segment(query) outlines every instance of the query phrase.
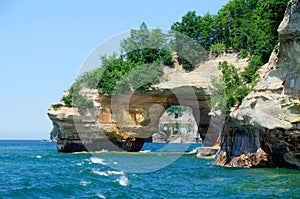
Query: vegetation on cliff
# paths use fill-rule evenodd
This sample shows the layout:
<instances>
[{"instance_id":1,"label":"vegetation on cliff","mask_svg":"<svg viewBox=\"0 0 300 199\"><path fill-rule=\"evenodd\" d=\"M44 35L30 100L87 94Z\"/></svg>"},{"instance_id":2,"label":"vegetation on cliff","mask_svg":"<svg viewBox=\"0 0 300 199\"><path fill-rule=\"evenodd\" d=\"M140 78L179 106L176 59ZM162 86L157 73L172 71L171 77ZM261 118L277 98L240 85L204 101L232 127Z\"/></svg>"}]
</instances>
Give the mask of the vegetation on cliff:
<instances>
[{"instance_id":1,"label":"vegetation on cliff","mask_svg":"<svg viewBox=\"0 0 300 199\"><path fill-rule=\"evenodd\" d=\"M153 84L159 83L163 75L163 65L172 65L173 63L172 55L168 49L168 35L163 33L160 29L149 30L144 22L142 23L139 30L131 30L130 36L121 42L121 55L114 54L111 56L101 56L101 67L95 69L91 71L86 72L79 76L69 90L67 95L63 97L62 101L69 106L77 106L80 112L88 108L92 107L92 101L87 99L80 94L80 90L85 87L95 89L97 89L100 94L114 95L122 93L130 93L135 91L151 89Z\"/></svg>"},{"instance_id":2,"label":"vegetation on cliff","mask_svg":"<svg viewBox=\"0 0 300 199\"><path fill-rule=\"evenodd\" d=\"M171 52L174 51L178 52L183 68L187 71L192 71L200 60L203 60L205 56L205 51L213 55L217 55L225 52L229 50L239 52L242 58L250 57L249 66L242 72L237 71L234 67L225 63L221 63L219 68L223 74L223 87L225 85L226 101L226 110L228 111L235 103L239 102L251 91L251 87L257 79L256 71L267 61L274 46L278 43L277 28L281 20L287 4L289 0L232 0L215 15L207 14L203 16L198 16L195 11L190 11L182 17L181 22L175 22L171 27L171 31L167 34L158 29L149 30L144 22L141 25L139 30L131 30L130 36L121 42L121 55L114 54L108 57L101 57L102 64L101 67L85 73L78 77L76 81L69 90L69 94L62 99L66 105L75 105L81 110L91 106L91 101L84 99L79 92L82 87L98 89L100 94L115 95L115 94L146 90L151 89L153 84L159 83L163 76L162 68L165 64L171 66L173 63ZM221 82L213 82L213 86L216 86L214 92L218 87L222 86ZM214 105L221 102L215 99Z\"/></svg>"},{"instance_id":3,"label":"vegetation on cliff","mask_svg":"<svg viewBox=\"0 0 300 199\"><path fill-rule=\"evenodd\" d=\"M175 22L171 27L172 30L180 32L188 36L197 42L213 55L218 55L229 50L239 52L242 58L250 57L249 66L242 72L238 71L233 67L225 63L221 63L219 68L222 72L223 76L222 80L213 78L213 87L212 91L215 96L219 93L218 89L225 90L226 97L226 101L222 98L215 98L212 103L229 111L230 107L239 102L250 92L258 77L256 72L263 64L267 63L271 53L278 41L278 36L277 29L283 17L288 1L289 0L232 0L227 4L215 15L207 14L203 16L198 16L195 11L190 11L182 17L181 22ZM220 81L224 81L222 84Z\"/></svg>"}]
</instances>

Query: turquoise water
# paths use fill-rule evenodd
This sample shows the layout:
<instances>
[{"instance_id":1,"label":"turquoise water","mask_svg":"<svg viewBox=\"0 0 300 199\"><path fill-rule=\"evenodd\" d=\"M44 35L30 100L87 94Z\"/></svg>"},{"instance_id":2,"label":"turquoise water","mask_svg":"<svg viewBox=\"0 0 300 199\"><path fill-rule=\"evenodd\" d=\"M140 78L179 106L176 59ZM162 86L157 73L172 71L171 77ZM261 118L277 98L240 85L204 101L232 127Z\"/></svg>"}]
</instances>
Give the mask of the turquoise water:
<instances>
[{"instance_id":1,"label":"turquoise water","mask_svg":"<svg viewBox=\"0 0 300 199\"><path fill-rule=\"evenodd\" d=\"M143 151L160 152L192 152L194 149L195 151L197 147L201 147L204 145L201 143L153 143L145 142L141 150Z\"/></svg>"},{"instance_id":2,"label":"turquoise water","mask_svg":"<svg viewBox=\"0 0 300 199\"><path fill-rule=\"evenodd\" d=\"M212 159L199 159L191 155L184 155L177 153L117 153L107 152L90 154L86 153L68 154L57 153L55 143L45 143L37 141L0 141L0 198L300 198L300 171L285 169L237 169L220 167L213 165Z\"/></svg>"}]
</instances>

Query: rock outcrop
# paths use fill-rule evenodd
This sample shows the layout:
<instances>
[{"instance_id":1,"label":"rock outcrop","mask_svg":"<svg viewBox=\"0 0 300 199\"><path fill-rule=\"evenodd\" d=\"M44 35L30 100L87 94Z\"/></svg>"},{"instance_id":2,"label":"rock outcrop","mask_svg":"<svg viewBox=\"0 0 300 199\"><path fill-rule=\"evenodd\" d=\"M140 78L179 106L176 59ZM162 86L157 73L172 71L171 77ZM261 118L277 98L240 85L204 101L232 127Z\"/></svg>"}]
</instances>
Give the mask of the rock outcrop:
<instances>
[{"instance_id":1,"label":"rock outcrop","mask_svg":"<svg viewBox=\"0 0 300 199\"><path fill-rule=\"evenodd\" d=\"M254 91L247 96L236 110L232 111L231 115L227 119L221 135L221 148L216 157L215 161L217 165L239 167L300 167L300 2L297 0L291 0L286 11L284 18L278 29L280 44L273 52L268 63L261 70L261 79L255 87Z\"/></svg>"},{"instance_id":2,"label":"rock outcrop","mask_svg":"<svg viewBox=\"0 0 300 199\"><path fill-rule=\"evenodd\" d=\"M94 108L87 110L83 113L79 113L76 107L67 107L62 103L60 107L51 106L48 111L48 115L53 124L53 134L57 134L57 145L58 151L64 152L109 150L114 151L124 150L129 151L139 151L146 140L159 131L158 126L160 118L166 109L173 105L182 105L192 107L194 117L198 127L198 131L207 146L213 146L221 130L218 119L214 122L214 118L210 116L208 107L210 94L208 90L211 74L216 75L220 73L217 68L219 62L226 60L230 63L234 64L239 63L243 67L248 64L246 60L240 60L235 54L224 57L220 57L213 59L201 64L198 68L191 72L187 73L181 70L167 67L164 68L165 78L161 83L155 86L157 90L152 90L141 93L136 93L129 95L122 95L110 97L105 95L99 95L97 90L85 89L81 91L82 95L89 99L93 99ZM210 136L205 136L209 133Z\"/></svg>"}]
</instances>

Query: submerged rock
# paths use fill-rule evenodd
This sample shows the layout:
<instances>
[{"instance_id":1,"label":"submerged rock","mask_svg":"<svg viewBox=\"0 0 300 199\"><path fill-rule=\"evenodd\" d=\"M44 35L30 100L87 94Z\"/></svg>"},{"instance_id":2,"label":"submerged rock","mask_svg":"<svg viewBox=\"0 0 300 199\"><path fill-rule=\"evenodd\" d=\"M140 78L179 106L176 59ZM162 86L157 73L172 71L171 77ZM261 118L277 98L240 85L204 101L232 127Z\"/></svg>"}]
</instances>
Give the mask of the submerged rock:
<instances>
[{"instance_id":1,"label":"submerged rock","mask_svg":"<svg viewBox=\"0 0 300 199\"><path fill-rule=\"evenodd\" d=\"M253 92L248 95L242 102L238 109L233 111L227 119L221 135L221 148L216 156L215 161L217 165L237 167L293 167L300 168L300 5L299 0L291 0L286 11L284 18L278 29L280 41L279 45L273 52L268 63L260 70L261 79L255 87Z\"/></svg>"}]
</instances>

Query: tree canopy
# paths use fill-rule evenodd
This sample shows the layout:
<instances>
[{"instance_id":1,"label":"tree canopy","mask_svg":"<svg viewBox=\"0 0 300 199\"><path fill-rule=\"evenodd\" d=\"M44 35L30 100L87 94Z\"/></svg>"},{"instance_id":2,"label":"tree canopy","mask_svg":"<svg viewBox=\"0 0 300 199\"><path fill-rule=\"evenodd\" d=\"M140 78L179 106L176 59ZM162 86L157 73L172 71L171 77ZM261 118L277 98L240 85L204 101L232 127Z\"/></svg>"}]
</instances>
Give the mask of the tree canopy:
<instances>
[{"instance_id":1,"label":"tree canopy","mask_svg":"<svg viewBox=\"0 0 300 199\"><path fill-rule=\"evenodd\" d=\"M262 65L267 62L270 55L274 47L278 42L278 36L277 29L283 17L283 15L287 6L288 0L232 0L216 13L216 15L210 15L209 13L203 16L198 16L195 11L189 11L182 18L180 22L175 22L171 27L172 30L180 32L196 41L207 50L209 50L217 44L223 44L226 49L231 48L238 50L244 49L249 52L249 54L259 59L258 65ZM257 69L258 66L250 65Z\"/></svg>"},{"instance_id":2,"label":"tree canopy","mask_svg":"<svg viewBox=\"0 0 300 199\"><path fill-rule=\"evenodd\" d=\"M162 79L163 73L162 69L164 65L173 65L172 51L178 52L183 68L187 71L192 71L201 60L206 59L207 51L217 55L224 52L230 48L240 51L243 58L248 57L251 59L247 68L242 72L237 71L235 68L227 63L221 63L219 68L223 74L223 84L213 80L213 86L220 87L225 86L227 105L227 110L231 106L240 101L251 89L257 78L256 72L263 64L267 62L274 46L278 43L277 28L282 19L288 0L232 0L227 4L214 15L208 13L203 16L198 16L195 11L190 11L185 14L179 22L174 22L169 33L165 33L158 28L149 30L145 23L142 23L139 29L130 31L130 36L121 42L121 55L115 54L109 57L101 56L102 66L79 76L75 82L69 90L69 94L62 99L66 105L73 106L78 106L80 110L84 110L84 107L92 107L91 101L84 98L80 93L80 89L83 87L98 89L100 94L112 95L129 92L152 89L152 85L158 83Z\"/></svg>"}]
</instances>

